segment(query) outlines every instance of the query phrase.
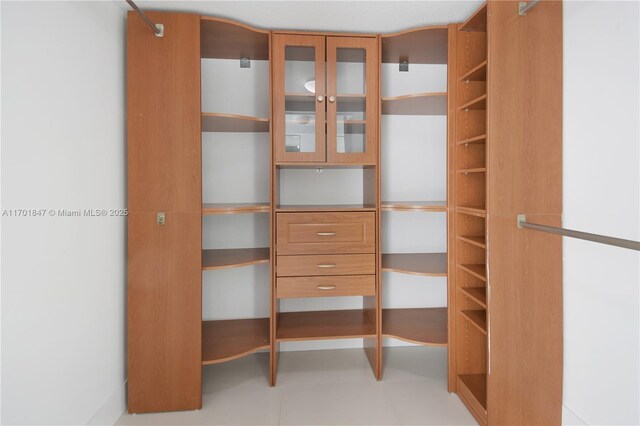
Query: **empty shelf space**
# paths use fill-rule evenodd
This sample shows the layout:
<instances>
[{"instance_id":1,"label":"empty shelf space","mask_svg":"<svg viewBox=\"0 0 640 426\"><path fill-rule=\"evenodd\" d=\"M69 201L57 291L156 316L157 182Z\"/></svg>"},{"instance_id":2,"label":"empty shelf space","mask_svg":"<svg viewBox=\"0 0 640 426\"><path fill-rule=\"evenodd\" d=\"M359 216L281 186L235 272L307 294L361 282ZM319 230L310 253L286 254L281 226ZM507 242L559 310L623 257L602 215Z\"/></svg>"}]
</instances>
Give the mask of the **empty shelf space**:
<instances>
[{"instance_id":1,"label":"empty shelf space","mask_svg":"<svg viewBox=\"0 0 640 426\"><path fill-rule=\"evenodd\" d=\"M270 208L269 203L206 203L202 205L202 214L205 215L231 214L250 213L254 213L269 212Z\"/></svg>"},{"instance_id":2,"label":"empty shelf space","mask_svg":"<svg viewBox=\"0 0 640 426\"><path fill-rule=\"evenodd\" d=\"M487 4L486 2L459 27L459 31L470 32L487 32Z\"/></svg>"},{"instance_id":3,"label":"empty shelf space","mask_svg":"<svg viewBox=\"0 0 640 426\"><path fill-rule=\"evenodd\" d=\"M458 213L459 213L471 215L479 217L485 217L486 215L486 211L484 207L485 206L459 206L455 208Z\"/></svg>"},{"instance_id":4,"label":"empty shelf space","mask_svg":"<svg viewBox=\"0 0 640 426\"><path fill-rule=\"evenodd\" d=\"M446 26L436 26L432 27L418 28L382 36L382 54L381 58L383 63L391 63L396 65L405 60L411 64L446 64L448 55L448 35Z\"/></svg>"},{"instance_id":5,"label":"empty shelf space","mask_svg":"<svg viewBox=\"0 0 640 426\"><path fill-rule=\"evenodd\" d=\"M486 172L486 168L482 167L484 168L476 168L460 169L456 172L461 174L480 173L484 173Z\"/></svg>"},{"instance_id":6,"label":"empty shelf space","mask_svg":"<svg viewBox=\"0 0 640 426\"><path fill-rule=\"evenodd\" d=\"M461 76L459 80L462 81L486 81L487 59L481 63L470 70Z\"/></svg>"},{"instance_id":7,"label":"empty shelf space","mask_svg":"<svg viewBox=\"0 0 640 426\"><path fill-rule=\"evenodd\" d=\"M474 245L481 248L486 249L485 236L457 236L457 239L464 242Z\"/></svg>"},{"instance_id":8,"label":"empty shelf space","mask_svg":"<svg viewBox=\"0 0 640 426\"><path fill-rule=\"evenodd\" d=\"M480 305L484 308L487 309L486 298L486 287L460 287L460 291Z\"/></svg>"},{"instance_id":9,"label":"empty shelf space","mask_svg":"<svg viewBox=\"0 0 640 426\"><path fill-rule=\"evenodd\" d=\"M486 266L483 264L459 264L458 267L459 268L486 282L487 281L486 276Z\"/></svg>"},{"instance_id":10,"label":"empty shelf space","mask_svg":"<svg viewBox=\"0 0 640 426\"><path fill-rule=\"evenodd\" d=\"M270 248L241 248L239 249L207 249L202 251L202 270L214 270L237 267L246 266L255 264L268 263L270 256Z\"/></svg>"},{"instance_id":11,"label":"empty shelf space","mask_svg":"<svg viewBox=\"0 0 640 426\"><path fill-rule=\"evenodd\" d=\"M202 113L202 132L252 132L256 133L269 132L269 119L265 118L254 117L234 114L214 113Z\"/></svg>"},{"instance_id":12,"label":"empty shelf space","mask_svg":"<svg viewBox=\"0 0 640 426\"><path fill-rule=\"evenodd\" d=\"M471 395L482 408L486 413L486 399L487 389L486 374L464 374L458 376L459 381L464 385Z\"/></svg>"},{"instance_id":13,"label":"empty shelf space","mask_svg":"<svg viewBox=\"0 0 640 426\"><path fill-rule=\"evenodd\" d=\"M446 346L448 341L447 318L447 307L441 308L420 308L398 309L383 309L382 314L382 331L383 337L389 337L398 339L417 344L439 346Z\"/></svg>"},{"instance_id":14,"label":"empty shelf space","mask_svg":"<svg viewBox=\"0 0 640 426\"><path fill-rule=\"evenodd\" d=\"M446 212L447 208L446 205L446 201L382 201L381 208L384 211L412 211L435 212Z\"/></svg>"},{"instance_id":15,"label":"empty shelf space","mask_svg":"<svg viewBox=\"0 0 640 426\"><path fill-rule=\"evenodd\" d=\"M283 212L299 212L322 211L375 211L376 207L374 204L343 204L339 205L276 205L276 211Z\"/></svg>"},{"instance_id":16,"label":"empty shelf space","mask_svg":"<svg viewBox=\"0 0 640 426\"><path fill-rule=\"evenodd\" d=\"M468 321L484 334L487 334L486 323L486 310L462 310L460 312L467 321Z\"/></svg>"},{"instance_id":17,"label":"empty shelf space","mask_svg":"<svg viewBox=\"0 0 640 426\"><path fill-rule=\"evenodd\" d=\"M486 143L486 134L482 134L484 135L480 135L464 139L457 142L457 145L478 144L482 144Z\"/></svg>"},{"instance_id":18,"label":"empty shelf space","mask_svg":"<svg viewBox=\"0 0 640 426\"><path fill-rule=\"evenodd\" d=\"M270 329L269 322L269 318L260 318L258 319L249 319L206 321L202 321L202 365L208 365L233 360L257 351L269 348L269 335Z\"/></svg>"},{"instance_id":19,"label":"empty shelf space","mask_svg":"<svg viewBox=\"0 0 640 426\"><path fill-rule=\"evenodd\" d=\"M396 253L394 254L382 254L382 270L389 272L397 272L415 275L434 276L447 277L447 253Z\"/></svg>"},{"instance_id":20,"label":"empty shelf space","mask_svg":"<svg viewBox=\"0 0 640 426\"><path fill-rule=\"evenodd\" d=\"M485 110L486 108L486 103L487 95L485 94L483 95L478 97L466 103L459 107L460 112L461 111L472 110Z\"/></svg>"},{"instance_id":21,"label":"empty shelf space","mask_svg":"<svg viewBox=\"0 0 640 426\"><path fill-rule=\"evenodd\" d=\"M392 97L382 97L382 115L447 115L447 96L446 92L436 92L434 93L423 93Z\"/></svg>"},{"instance_id":22,"label":"empty shelf space","mask_svg":"<svg viewBox=\"0 0 640 426\"><path fill-rule=\"evenodd\" d=\"M253 60L269 60L269 31L255 28L240 23L230 22L222 18L206 17L202 17L200 22L201 28L201 58L231 59L238 60L242 57L247 57Z\"/></svg>"},{"instance_id":23,"label":"empty shelf space","mask_svg":"<svg viewBox=\"0 0 640 426\"><path fill-rule=\"evenodd\" d=\"M278 314L276 340L280 341L315 340L330 339L376 337L375 323L369 318L369 314L363 310L338 310L333 311L287 312Z\"/></svg>"}]
</instances>

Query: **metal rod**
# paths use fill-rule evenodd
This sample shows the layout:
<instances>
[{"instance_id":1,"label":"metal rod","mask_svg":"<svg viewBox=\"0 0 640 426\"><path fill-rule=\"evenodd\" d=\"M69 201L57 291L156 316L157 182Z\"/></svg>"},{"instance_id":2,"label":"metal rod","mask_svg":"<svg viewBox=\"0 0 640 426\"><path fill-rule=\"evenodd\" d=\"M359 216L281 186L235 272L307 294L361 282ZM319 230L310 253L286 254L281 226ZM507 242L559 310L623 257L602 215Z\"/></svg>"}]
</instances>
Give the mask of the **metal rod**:
<instances>
[{"instance_id":1,"label":"metal rod","mask_svg":"<svg viewBox=\"0 0 640 426\"><path fill-rule=\"evenodd\" d=\"M527 14L527 12L540 2L540 0L532 0L527 2L523 1L519 2L518 13L521 17Z\"/></svg>"},{"instance_id":2,"label":"metal rod","mask_svg":"<svg viewBox=\"0 0 640 426\"><path fill-rule=\"evenodd\" d=\"M164 26L161 24L155 24L136 4L131 0L125 0L132 8L143 20L152 30L155 33L156 37L163 37L164 30Z\"/></svg>"},{"instance_id":3,"label":"metal rod","mask_svg":"<svg viewBox=\"0 0 640 426\"><path fill-rule=\"evenodd\" d=\"M517 224L518 228L523 228L565 236L599 243L633 250L640 251L640 242L631 240L617 238L595 234L578 231L562 228L526 222L526 215L521 214L517 216Z\"/></svg>"}]
</instances>

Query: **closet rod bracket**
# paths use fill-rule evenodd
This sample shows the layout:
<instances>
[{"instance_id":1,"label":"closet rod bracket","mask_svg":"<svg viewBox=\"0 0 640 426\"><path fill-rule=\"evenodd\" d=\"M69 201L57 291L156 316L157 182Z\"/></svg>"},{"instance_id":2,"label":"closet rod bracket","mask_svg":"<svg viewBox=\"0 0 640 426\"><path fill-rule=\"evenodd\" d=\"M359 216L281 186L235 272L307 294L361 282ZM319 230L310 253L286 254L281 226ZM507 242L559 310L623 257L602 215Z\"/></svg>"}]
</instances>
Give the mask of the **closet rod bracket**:
<instances>
[{"instance_id":1,"label":"closet rod bracket","mask_svg":"<svg viewBox=\"0 0 640 426\"><path fill-rule=\"evenodd\" d=\"M160 23L156 24L131 0L125 0L132 8L143 20L150 28L154 33L156 37L164 37L164 25Z\"/></svg>"},{"instance_id":2,"label":"closet rod bracket","mask_svg":"<svg viewBox=\"0 0 640 426\"><path fill-rule=\"evenodd\" d=\"M518 12L519 16L523 16L527 14L527 12L531 9L537 4L538 4L540 0L532 0L527 2L525 1L520 1L518 7Z\"/></svg>"}]
</instances>

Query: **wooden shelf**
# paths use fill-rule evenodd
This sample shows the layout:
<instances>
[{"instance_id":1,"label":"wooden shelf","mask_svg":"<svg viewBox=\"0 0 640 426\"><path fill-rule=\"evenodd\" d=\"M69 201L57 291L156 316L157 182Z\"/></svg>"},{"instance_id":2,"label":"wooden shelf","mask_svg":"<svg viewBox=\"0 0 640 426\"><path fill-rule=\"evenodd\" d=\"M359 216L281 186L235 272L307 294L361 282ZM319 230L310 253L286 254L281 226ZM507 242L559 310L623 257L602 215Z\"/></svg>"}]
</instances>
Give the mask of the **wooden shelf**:
<instances>
[{"instance_id":1,"label":"wooden shelf","mask_svg":"<svg viewBox=\"0 0 640 426\"><path fill-rule=\"evenodd\" d=\"M474 245L481 248L486 249L485 236L457 236L457 239L464 242Z\"/></svg>"},{"instance_id":2,"label":"wooden shelf","mask_svg":"<svg viewBox=\"0 0 640 426\"><path fill-rule=\"evenodd\" d=\"M368 162L360 163L356 162L344 163L318 162L301 162L288 161L284 162L275 162L276 167L281 168L306 168L321 169L358 168L366 168L375 167L377 164Z\"/></svg>"},{"instance_id":3,"label":"wooden shelf","mask_svg":"<svg viewBox=\"0 0 640 426\"><path fill-rule=\"evenodd\" d=\"M447 212L446 201L382 201L381 208L384 211L410 211L433 212Z\"/></svg>"},{"instance_id":4,"label":"wooden shelf","mask_svg":"<svg viewBox=\"0 0 640 426\"><path fill-rule=\"evenodd\" d=\"M466 320L467 320L485 335L487 334L486 323L486 310L462 310L460 312Z\"/></svg>"},{"instance_id":5,"label":"wooden shelf","mask_svg":"<svg viewBox=\"0 0 640 426\"><path fill-rule=\"evenodd\" d=\"M202 205L202 214L205 215L235 214L248 213L257 213L268 212L270 211L270 207L269 203L206 203Z\"/></svg>"},{"instance_id":6,"label":"wooden shelf","mask_svg":"<svg viewBox=\"0 0 640 426\"><path fill-rule=\"evenodd\" d=\"M239 358L249 354L260 350L269 348L270 341L269 337L270 327L270 322L269 318L262 318L258 319L251 319L208 321L202 321L202 364L205 365L219 363Z\"/></svg>"},{"instance_id":7,"label":"wooden shelf","mask_svg":"<svg viewBox=\"0 0 640 426\"><path fill-rule=\"evenodd\" d=\"M241 248L239 249L207 249L202 251L202 270L217 270L221 269L246 266L255 264L268 263L270 256L270 248Z\"/></svg>"},{"instance_id":8,"label":"wooden shelf","mask_svg":"<svg viewBox=\"0 0 640 426\"><path fill-rule=\"evenodd\" d=\"M487 281L486 276L486 265L482 264L460 264L457 266L461 269L486 282Z\"/></svg>"},{"instance_id":9,"label":"wooden shelf","mask_svg":"<svg viewBox=\"0 0 640 426\"><path fill-rule=\"evenodd\" d=\"M287 212L299 212L322 211L375 211L377 207L373 204L355 204L349 205L343 204L345 205L276 205L276 211Z\"/></svg>"},{"instance_id":10,"label":"wooden shelf","mask_svg":"<svg viewBox=\"0 0 640 426\"><path fill-rule=\"evenodd\" d=\"M486 172L486 168L470 168L468 169L461 169L456 172L462 174L477 173L484 173Z\"/></svg>"},{"instance_id":11,"label":"wooden shelf","mask_svg":"<svg viewBox=\"0 0 640 426\"><path fill-rule=\"evenodd\" d=\"M446 26L433 26L413 29L392 34L384 35L381 37L382 43L382 63L389 63L398 64L405 59L411 64L446 64L448 55L448 35Z\"/></svg>"},{"instance_id":12,"label":"wooden shelf","mask_svg":"<svg viewBox=\"0 0 640 426\"><path fill-rule=\"evenodd\" d=\"M339 94L336 101L337 107L336 107L338 112L366 112L366 95L362 94Z\"/></svg>"},{"instance_id":13,"label":"wooden shelf","mask_svg":"<svg viewBox=\"0 0 640 426\"><path fill-rule=\"evenodd\" d=\"M346 134L356 134L365 133L366 129L366 120L348 120L344 121L337 121L337 126L344 125L344 130Z\"/></svg>"},{"instance_id":14,"label":"wooden shelf","mask_svg":"<svg viewBox=\"0 0 640 426\"><path fill-rule=\"evenodd\" d=\"M366 310L339 310L334 311L287 312L278 314L276 340L280 341L318 340L329 339L376 337L375 323L369 319Z\"/></svg>"},{"instance_id":15,"label":"wooden shelf","mask_svg":"<svg viewBox=\"0 0 640 426\"><path fill-rule=\"evenodd\" d=\"M447 277L447 253L395 253L393 254L382 254L382 270L389 272L396 272L415 275Z\"/></svg>"},{"instance_id":16,"label":"wooden shelf","mask_svg":"<svg viewBox=\"0 0 640 426\"><path fill-rule=\"evenodd\" d=\"M382 115L447 115L447 96L446 92L436 92L434 93L428 93L414 94L392 97L382 97Z\"/></svg>"},{"instance_id":17,"label":"wooden shelf","mask_svg":"<svg viewBox=\"0 0 640 426\"><path fill-rule=\"evenodd\" d=\"M243 57L247 57L253 60L269 60L269 31L259 29L235 22L220 18L206 17L201 17L201 58L233 59L238 60Z\"/></svg>"},{"instance_id":18,"label":"wooden shelf","mask_svg":"<svg viewBox=\"0 0 640 426\"><path fill-rule=\"evenodd\" d=\"M486 374L465 374L457 376L459 379L470 392L475 399L482 407L486 411L486 399L487 389Z\"/></svg>"},{"instance_id":19,"label":"wooden shelf","mask_svg":"<svg viewBox=\"0 0 640 426\"><path fill-rule=\"evenodd\" d=\"M486 298L486 287L461 287L460 290L462 292L484 308L487 309Z\"/></svg>"},{"instance_id":20,"label":"wooden shelf","mask_svg":"<svg viewBox=\"0 0 640 426\"><path fill-rule=\"evenodd\" d=\"M382 331L383 337L389 337L398 339L417 344L437 346L446 346L448 339L447 325L448 321L447 308L413 308L409 309L383 309L382 314Z\"/></svg>"},{"instance_id":21,"label":"wooden shelf","mask_svg":"<svg viewBox=\"0 0 640 426\"><path fill-rule=\"evenodd\" d=\"M487 95L485 94L483 95L478 97L464 104L458 108L460 111L473 110L486 110L486 103Z\"/></svg>"},{"instance_id":22,"label":"wooden shelf","mask_svg":"<svg viewBox=\"0 0 640 426\"><path fill-rule=\"evenodd\" d=\"M468 32L487 32L487 4L486 2L459 27L459 31Z\"/></svg>"},{"instance_id":23,"label":"wooden shelf","mask_svg":"<svg viewBox=\"0 0 640 426\"><path fill-rule=\"evenodd\" d=\"M486 143L486 134L485 134L477 136L461 140L457 142L457 145L478 144L482 144Z\"/></svg>"},{"instance_id":24,"label":"wooden shelf","mask_svg":"<svg viewBox=\"0 0 640 426\"><path fill-rule=\"evenodd\" d=\"M269 119L234 114L214 113L208 113L202 112L202 132L249 132L260 133L269 132Z\"/></svg>"},{"instance_id":25,"label":"wooden shelf","mask_svg":"<svg viewBox=\"0 0 640 426\"><path fill-rule=\"evenodd\" d=\"M485 206L458 206L457 208L456 206L456 211L460 213L465 214L471 215L479 217L486 217L486 211L484 207Z\"/></svg>"},{"instance_id":26,"label":"wooden shelf","mask_svg":"<svg viewBox=\"0 0 640 426\"><path fill-rule=\"evenodd\" d=\"M481 63L470 70L464 74L459 78L459 81L486 81L487 59Z\"/></svg>"}]
</instances>

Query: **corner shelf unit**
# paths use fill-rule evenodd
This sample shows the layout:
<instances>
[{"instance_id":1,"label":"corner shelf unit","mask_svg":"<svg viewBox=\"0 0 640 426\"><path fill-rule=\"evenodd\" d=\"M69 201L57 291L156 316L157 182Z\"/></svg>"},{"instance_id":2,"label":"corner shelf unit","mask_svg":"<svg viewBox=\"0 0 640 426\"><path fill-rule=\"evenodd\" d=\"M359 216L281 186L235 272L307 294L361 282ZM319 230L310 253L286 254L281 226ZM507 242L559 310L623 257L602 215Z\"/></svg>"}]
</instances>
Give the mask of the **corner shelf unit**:
<instances>
[{"instance_id":1,"label":"corner shelf unit","mask_svg":"<svg viewBox=\"0 0 640 426\"><path fill-rule=\"evenodd\" d=\"M240 319L210 320L202 320L202 365L216 364L236 359L258 351L270 349L270 318L242 318ZM269 61L269 31L261 30L236 22L220 18L201 17L201 59L225 59L238 60L244 56L253 61ZM218 270L270 263L271 251L269 247L247 248L202 249L202 270L207 273ZM202 111L201 116L202 133L270 133L271 125L269 118L223 112L214 112ZM209 216L270 213L271 208L270 202L218 203L202 203L202 218ZM264 194L264 199L268 199L270 194ZM245 102L255 102L252 98ZM202 78L206 78L203 72Z\"/></svg>"},{"instance_id":2,"label":"corner shelf unit","mask_svg":"<svg viewBox=\"0 0 640 426\"><path fill-rule=\"evenodd\" d=\"M381 37L382 45L382 62L388 64L409 63L409 72L441 72L434 70L444 69L430 66L447 64L449 28L445 26L439 26L414 29ZM382 305L382 337L398 339L410 343L426 346L448 346L448 307L388 308ZM389 116L447 116L449 99L446 91L420 92L419 89L413 93L396 96L382 96L381 101L381 114ZM430 277L448 277L448 253L383 253L381 260L381 271L413 275L424 277L425 282L429 282ZM379 209L384 212L444 213L448 212L446 200L427 200L397 201L388 194L384 194ZM380 287L380 291L394 292L393 276L381 275L381 282L390 281ZM391 141L385 140L383 136L380 144L389 144L390 149L404 144L401 138ZM392 78L398 70L386 66L380 79ZM431 144L440 142L436 140L420 141ZM388 77L384 75L385 70L394 73ZM393 137L395 136L388 131L381 134ZM410 220L422 220L421 217L412 216ZM387 220L400 220L389 215ZM419 85L419 78L411 77ZM425 122L430 124L439 122L431 120ZM446 139L441 142L446 146ZM436 285L443 285L440 280ZM411 74L401 78L409 78ZM424 168L424 161L420 166Z\"/></svg>"}]
</instances>

